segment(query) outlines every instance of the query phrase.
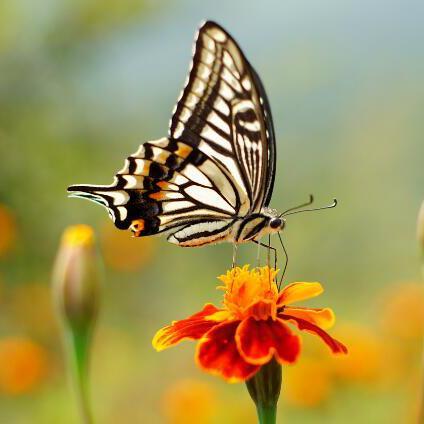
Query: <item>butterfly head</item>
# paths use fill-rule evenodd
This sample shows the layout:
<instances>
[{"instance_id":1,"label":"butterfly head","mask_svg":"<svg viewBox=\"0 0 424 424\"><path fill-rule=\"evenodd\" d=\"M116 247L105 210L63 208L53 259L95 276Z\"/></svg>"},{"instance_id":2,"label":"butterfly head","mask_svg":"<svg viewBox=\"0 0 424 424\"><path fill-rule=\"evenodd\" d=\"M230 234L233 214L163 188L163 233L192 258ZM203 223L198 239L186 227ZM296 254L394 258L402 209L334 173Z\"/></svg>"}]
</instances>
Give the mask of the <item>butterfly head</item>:
<instances>
[{"instance_id":1,"label":"butterfly head","mask_svg":"<svg viewBox=\"0 0 424 424\"><path fill-rule=\"evenodd\" d=\"M269 221L268 226L270 227L271 231L272 232L276 232L280 231L284 229L286 223L285 219L278 217L272 217Z\"/></svg>"}]
</instances>

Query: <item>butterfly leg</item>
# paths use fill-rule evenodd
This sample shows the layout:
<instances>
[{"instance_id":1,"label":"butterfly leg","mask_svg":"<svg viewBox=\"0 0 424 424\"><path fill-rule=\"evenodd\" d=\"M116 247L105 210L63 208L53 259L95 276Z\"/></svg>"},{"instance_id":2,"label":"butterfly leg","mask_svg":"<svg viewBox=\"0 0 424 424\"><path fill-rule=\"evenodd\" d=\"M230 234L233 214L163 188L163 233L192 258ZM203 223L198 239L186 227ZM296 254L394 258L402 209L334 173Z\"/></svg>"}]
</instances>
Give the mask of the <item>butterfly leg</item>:
<instances>
[{"instance_id":1,"label":"butterfly leg","mask_svg":"<svg viewBox=\"0 0 424 424\"><path fill-rule=\"evenodd\" d=\"M283 242L283 241L281 236L279 232L278 235L285 257L285 264L278 286L278 290L280 290L281 285L287 268L289 260L288 254Z\"/></svg>"},{"instance_id":2,"label":"butterfly leg","mask_svg":"<svg viewBox=\"0 0 424 424\"><path fill-rule=\"evenodd\" d=\"M232 268L231 266L232 270L234 268L236 264L236 260L238 244L237 243L233 243L233 251L232 264Z\"/></svg>"},{"instance_id":3,"label":"butterfly leg","mask_svg":"<svg viewBox=\"0 0 424 424\"><path fill-rule=\"evenodd\" d=\"M259 267L261 266L261 262L260 253L261 244L258 240L258 242L256 242L257 246L257 253L256 262L256 266Z\"/></svg>"},{"instance_id":4,"label":"butterfly leg","mask_svg":"<svg viewBox=\"0 0 424 424\"><path fill-rule=\"evenodd\" d=\"M256 240L252 240L254 243L258 245L258 247L260 246L264 247L268 249L268 256L271 249L273 251L274 259L274 269L276 269L277 265L277 252L275 248L270 245L265 244ZM269 259L268 261L268 266L269 264Z\"/></svg>"}]
</instances>

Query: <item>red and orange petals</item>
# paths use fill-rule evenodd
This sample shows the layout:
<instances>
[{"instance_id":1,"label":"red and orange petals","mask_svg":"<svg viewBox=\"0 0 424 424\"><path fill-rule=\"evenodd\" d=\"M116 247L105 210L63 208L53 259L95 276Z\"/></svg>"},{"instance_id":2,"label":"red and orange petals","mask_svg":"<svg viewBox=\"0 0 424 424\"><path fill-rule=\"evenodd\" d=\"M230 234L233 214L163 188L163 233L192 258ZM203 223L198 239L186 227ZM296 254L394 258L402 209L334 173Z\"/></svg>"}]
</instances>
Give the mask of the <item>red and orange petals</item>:
<instances>
[{"instance_id":1,"label":"red and orange petals","mask_svg":"<svg viewBox=\"0 0 424 424\"><path fill-rule=\"evenodd\" d=\"M283 288L278 297L277 306L282 306L293 303L299 301L311 298L319 295L323 292L323 288L321 284L317 282L295 282Z\"/></svg>"},{"instance_id":2,"label":"red and orange petals","mask_svg":"<svg viewBox=\"0 0 424 424\"><path fill-rule=\"evenodd\" d=\"M236 335L237 346L242 357L251 364L262 365L270 361L274 355L280 363L294 363L298 357L300 350L300 338L292 332L286 324L280 319L274 320L270 319L266 320L257 320L251 317L242 321L237 330Z\"/></svg>"},{"instance_id":3,"label":"red and orange petals","mask_svg":"<svg viewBox=\"0 0 424 424\"><path fill-rule=\"evenodd\" d=\"M341 353L346 354L348 353L347 347L337 340L333 338L326 332L319 327L306 320L297 317L284 314L277 315L283 320L287 320L293 323L301 330L308 332L321 338L335 354Z\"/></svg>"},{"instance_id":4,"label":"red and orange petals","mask_svg":"<svg viewBox=\"0 0 424 424\"><path fill-rule=\"evenodd\" d=\"M260 300L249 307L245 312L245 316L249 317L249 316L254 318L258 320L266 320L269 318L275 319L276 317L277 310L275 301L269 300Z\"/></svg>"},{"instance_id":5,"label":"red and orange petals","mask_svg":"<svg viewBox=\"0 0 424 424\"><path fill-rule=\"evenodd\" d=\"M199 342L197 347L196 358L200 367L209 372L220 376L229 382L239 382L247 380L251 377L259 370L259 366L250 364L245 361L240 354L235 341L236 330L240 323L239 321L222 323L211 329Z\"/></svg>"},{"instance_id":6,"label":"red and orange petals","mask_svg":"<svg viewBox=\"0 0 424 424\"><path fill-rule=\"evenodd\" d=\"M185 339L197 340L203 336L213 327L220 323L220 312L222 311L211 304L206 304L203 310L193 315L186 319L175 321L170 325L159 330L155 335L152 342L153 346L158 352L176 344Z\"/></svg>"},{"instance_id":7,"label":"red and orange petals","mask_svg":"<svg viewBox=\"0 0 424 424\"><path fill-rule=\"evenodd\" d=\"M324 329L330 328L334 324L335 320L334 312L329 308L314 308L296 307L292 307L288 306L284 308L284 314L292 316L303 319Z\"/></svg>"}]
</instances>

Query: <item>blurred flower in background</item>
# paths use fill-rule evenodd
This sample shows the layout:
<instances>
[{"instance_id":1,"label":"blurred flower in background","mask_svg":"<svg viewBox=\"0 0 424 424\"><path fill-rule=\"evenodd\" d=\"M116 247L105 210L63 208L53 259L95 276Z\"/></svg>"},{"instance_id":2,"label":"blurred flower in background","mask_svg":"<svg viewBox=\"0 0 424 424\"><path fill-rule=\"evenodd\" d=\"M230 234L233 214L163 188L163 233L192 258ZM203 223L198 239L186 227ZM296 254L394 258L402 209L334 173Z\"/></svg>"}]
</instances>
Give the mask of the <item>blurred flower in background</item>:
<instances>
[{"instance_id":1,"label":"blurred flower in background","mask_svg":"<svg viewBox=\"0 0 424 424\"><path fill-rule=\"evenodd\" d=\"M137 238L133 237L129 231L117 230L115 226L108 221L102 228L101 241L101 246L105 264L116 271L120 271L133 272L148 264L152 259L156 251L157 245L157 240L153 237L145 237Z\"/></svg>"},{"instance_id":2,"label":"blurred flower in background","mask_svg":"<svg viewBox=\"0 0 424 424\"><path fill-rule=\"evenodd\" d=\"M164 414L170 424L196 424L200 423L205 424L211 423L217 406L216 393L212 386L205 382L194 379L183 379L175 382L169 386L164 394L162 403Z\"/></svg>"},{"instance_id":3,"label":"blurred flower in background","mask_svg":"<svg viewBox=\"0 0 424 424\"><path fill-rule=\"evenodd\" d=\"M15 243L17 235L17 231L16 222L14 217L10 209L4 205L0 204L0 258L8 253L13 247Z\"/></svg>"},{"instance_id":4,"label":"blurred flower in background","mask_svg":"<svg viewBox=\"0 0 424 424\"><path fill-rule=\"evenodd\" d=\"M286 367L284 374L284 385L283 396L289 404L300 407L308 407L306 408L316 407L327 401L331 394L333 389L334 382L331 365L324 357L306 355L299 360L295 367ZM349 356L351 353L351 345L349 344Z\"/></svg>"},{"instance_id":5,"label":"blurred flower in background","mask_svg":"<svg viewBox=\"0 0 424 424\"><path fill-rule=\"evenodd\" d=\"M423 338L424 330L424 285L420 282L406 282L390 285L382 294L378 301L381 320L381 326L386 335L398 339L404 348L408 344L419 344Z\"/></svg>"},{"instance_id":6,"label":"blurred flower in background","mask_svg":"<svg viewBox=\"0 0 424 424\"><path fill-rule=\"evenodd\" d=\"M9 337L0 339L0 391L9 395L18 395L30 392L39 387L46 377L48 372L48 355L46 351L42 346L31 340L26 338Z\"/></svg>"},{"instance_id":7,"label":"blurred flower in background","mask_svg":"<svg viewBox=\"0 0 424 424\"><path fill-rule=\"evenodd\" d=\"M360 383L374 383L378 382L382 375L384 368L384 364L382 358L388 355L387 347L382 338L377 336L376 332L372 328L356 323L341 323L337 328L335 333L343 336L349 347L349 355L340 358L332 363L332 369L337 377L345 382Z\"/></svg>"},{"instance_id":8,"label":"blurred flower in background","mask_svg":"<svg viewBox=\"0 0 424 424\"><path fill-rule=\"evenodd\" d=\"M391 382L390 378L395 356L386 340L371 327L356 323L340 322L334 332L335 337L343 337L344 341L349 348L349 353L330 360L325 350L320 345L308 346L308 353L298 361L296 367L287 368L285 374L286 388L284 395L287 402L292 405L307 408L319 407L330 401L334 393L343 386L358 385L364 387L378 389L386 386ZM390 376L386 372L390 370ZM381 361L384 356L385 361Z\"/></svg>"}]
</instances>

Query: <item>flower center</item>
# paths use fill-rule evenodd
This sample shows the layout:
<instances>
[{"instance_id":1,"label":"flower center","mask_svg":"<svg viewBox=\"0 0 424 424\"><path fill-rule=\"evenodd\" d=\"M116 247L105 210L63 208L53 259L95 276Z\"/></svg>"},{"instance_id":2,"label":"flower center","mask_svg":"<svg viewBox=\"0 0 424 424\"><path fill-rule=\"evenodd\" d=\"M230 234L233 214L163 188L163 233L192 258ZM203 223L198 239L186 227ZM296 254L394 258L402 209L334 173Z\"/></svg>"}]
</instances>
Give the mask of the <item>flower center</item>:
<instances>
[{"instance_id":1,"label":"flower center","mask_svg":"<svg viewBox=\"0 0 424 424\"><path fill-rule=\"evenodd\" d=\"M252 270L248 270L248 265L241 268L234 268L225 275L218 278L226 285L220 288L225 290L223 305L235 319L243 319L251 316L258 320L265 320L271 317L275 318L276 314L276 304L278 296L278 290L275 281L276 271L267 267L256 268Z\"/></svg>"}]
</instances>

